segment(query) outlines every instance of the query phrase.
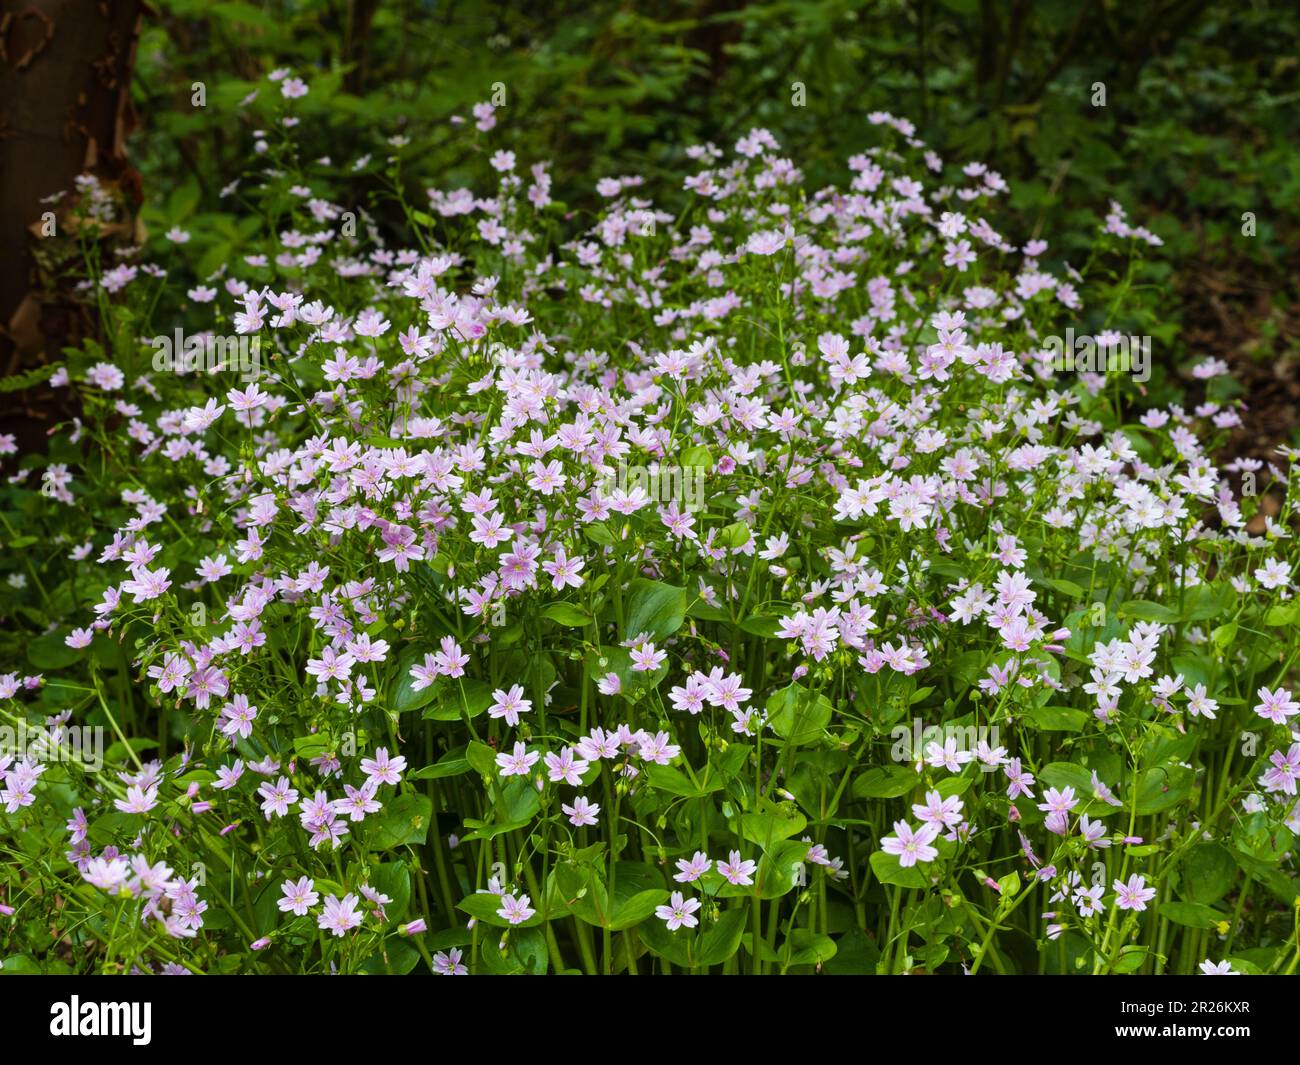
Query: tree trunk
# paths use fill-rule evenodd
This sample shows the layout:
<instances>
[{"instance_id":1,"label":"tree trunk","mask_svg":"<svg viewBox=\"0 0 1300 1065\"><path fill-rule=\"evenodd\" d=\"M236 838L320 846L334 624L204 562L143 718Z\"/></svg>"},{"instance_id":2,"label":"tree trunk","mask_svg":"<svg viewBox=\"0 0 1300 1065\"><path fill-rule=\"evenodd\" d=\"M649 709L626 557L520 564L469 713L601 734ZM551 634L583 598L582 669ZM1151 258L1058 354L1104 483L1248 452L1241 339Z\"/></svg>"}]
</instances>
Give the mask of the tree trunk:
<instances>
[{"instance_id":1,"label":"tree trunk","mask_svg":"<svg viewBox=\"0 0 1300 1065\"><path fill-rule=\"evenodd\" d=\"M41 352L55 353L71 338L66 307L60 313L58 293L48 291L38 278L33 243L42 236L42 215L58 206L42 203L43 198L73 188L76 176L92 172L108 187L122 190L132 210L140 203L139 175L127 162L124 142L135 121L130 101L130 84L143 3L132 0L2 0L0 18L0 250L0 374L41 362Z\"/></svg>"}]
</instances>

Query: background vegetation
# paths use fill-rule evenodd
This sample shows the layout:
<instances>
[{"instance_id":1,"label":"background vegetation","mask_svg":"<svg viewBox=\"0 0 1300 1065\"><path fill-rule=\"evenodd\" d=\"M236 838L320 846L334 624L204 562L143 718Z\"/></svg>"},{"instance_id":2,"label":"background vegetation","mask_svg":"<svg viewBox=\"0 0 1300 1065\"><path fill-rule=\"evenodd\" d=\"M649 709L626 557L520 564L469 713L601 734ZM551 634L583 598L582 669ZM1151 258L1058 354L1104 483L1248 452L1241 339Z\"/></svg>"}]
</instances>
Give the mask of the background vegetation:
<instances>
[{"instance_id":1,"label":"background vegetation","mask_svg":"<svg viewBox=\"0 0 1300 1065\"><path fill-rule=\"evenodd\" d=\"M921 137L954 162L986 161L1010 180L1020 238L1064 232L1084 241L1114 199L1166 240L1164 252L1133 281L1162 287L1167 297L1147 327L1167 371L1209 353L1227 359L1249 393L1254 415L1230 446L1263 457L1294 435L1300 326L1295 310L1300 182L1300 83L1294 44L1300 34L1300 11L1283 3L1193 0L1136 4L1096 0L795 0L765 3L677 2L442 3L437 0L156 0L143 16L130 96L139 121L127 144L126 196L137 201L149 240L181 222L203 255L186 257L202 271L236 255L254 227L238 197L220 193L249 166L250 93L275 94L265 75L286 66L307 76L313 92L296 110L309 116L295 137L328 160L317 168L345 178L381 228L402 229L382 157L372 153L377 132L410 137L402 180L409 201L422 201L425 187L468 184L476 162L448 119L497 94L507 101L492 143L512 147L522 160L552 159L556 197L578 210L592 206L594 179L635 168L649 178L682 174L684 146L705 140L727 145L753 124L770 128L817 186L836 177L837 162L860 148L868 114L881 107L912 118ZM46 261L41 281L49 301L61 274ZM46 358L72 337L46 337ZM51 331L73 333L80 327L64 318ZM1255 236L1242 233L1246 212L1254 216Z\"/></svg>"}]
</instances>

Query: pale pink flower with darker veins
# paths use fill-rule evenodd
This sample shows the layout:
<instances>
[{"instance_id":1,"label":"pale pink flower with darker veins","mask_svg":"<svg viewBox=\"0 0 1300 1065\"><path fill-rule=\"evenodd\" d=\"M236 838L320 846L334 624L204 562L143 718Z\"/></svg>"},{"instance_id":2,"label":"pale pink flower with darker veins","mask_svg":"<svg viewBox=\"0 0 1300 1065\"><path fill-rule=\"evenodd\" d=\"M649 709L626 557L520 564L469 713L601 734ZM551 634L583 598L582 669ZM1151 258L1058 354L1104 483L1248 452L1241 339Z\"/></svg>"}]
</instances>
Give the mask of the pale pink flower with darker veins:
<instances>
[{"instance_id":1,"label":"pale pink flower with darker veins","mask_svg":"<svg viewBox=\"0 0 1300 1065\"><path fill-rule=\"evenodd\" d=\"M502 895L501 904L497 911L498 915L512 925L522 924L534 915L535 911L530 905L530 896L522 895L517 898L513 895Z\"/></svg>"},{"instance_id":2,"label":"pale pink flower with darker veins","mask_svg":"<svg viewBox=\"0 0 1300 1065\"><path fill-rule=\"evenodd\" d=\"M348 893L341 900L331 895L326 897L323 911L318 917L317 924L320 929L331 932L336 938L341 936L362 924L363 916L355 910L360 900L355 894Z\"/></svg>"},{"instance_id":3,"label":"pale pink flower with darker veins","mask_svg":"<svg viewBox=\"0 0 1300 1065\"><path fill-rule=\"evenodd\" d=\"M934 860L938 855L938 850L930 844L939 836L940 828L939 824L929 823L924 824L915 832L907 822L901 820L894 823L895 835L884 838L881 842L883 853L897 856L900 866L905 868L913 866L919 862L926 863Z\"/></svg>"},{"instance_id":4,"label":"pale pink flower with darker veins","mask_svg":"<svg viewBox=\"0 0 1300 1065\"><path fill-rule=\"evenodd\" d=\"M726 862L718 862L716 866L718 872L732 885L743 886L749 886L753 884L752 876L757 867L757 863L752 860L742 860L740 852L736 850L731 850Z\"/></svg>"},{"instance_id":5,"label":"pale pink flower with darker veins","mask_svg":"<svg viewBox=\"0 0 1300 1065\"><path fill-rule=\"evenodd\" d=\"M1275 724L1284 725L1289 718L1300 712L1300 703L1293 699L1289 690L1279 687L1274 692L1264 687L1260 687L1257 692L1261 702L1254 707L1254 712L1263 718Z\"/></svg>"},{"instance_id":6,"label":"pale pink flower with darker veins","mask_svg":"<svg viewBox=\"0 0 1300 1065\"><path fill-rule=\"evenodd\" d=\"M562 547L557 549L554 559L542 562L542 569L550 575L555 589L561 591L566 587L579 587L586 581L580 574L585 562L580 556L569 559Z\"/></svg>"},{"instance_id":7,"label":"pale pink flower with darker veins","mask_svg":"<svg viewBox=\"0 0 1300 1065\"><path fill-rule=\"evenodd\" d=\"M691 882L696 880L710 869L712 862L703 851L696 851L691 859L678 859L676 864L679 871L672 878L679 883Z\"/></svg>"},{"instance_id":8,"label":"pale pink flower with darker veins","mask_svg":"<svg viewBox=\"0 0 1300 1065\"><path fill-rule=\"evenodd\" d=\"M407 767L406 759L401 755L390 757L387 748L381 747L376 749L374 757L361 760L360 767L369 782L377 786L381 784L396 785L401 782L401 774Z\"/></svg>"},{"instance_id":9,"label":"pale pink flower with darker veins","mask_svg":"<svg viewBox=\"0 0 1300 1065\"><path fill-rule=\"evenodd\" d=\"M506 724L512 727L519 726L520 714L529 712L532 707L531 701L524 698L524 689L518 684L511 686L510 690L496 689L493 693L492 702L488 708L489 717L496 719L504 718Z\"/></svg>"},{"instance_id":10,"label":"pale pink flower with darker veins","mask_svg":"<svg viewBox=\"0 0 1300 1065\"><path fill-rule=\"evenodd\" d=\"M1137 912L1144 911L1148 902L1155 898L1157 892L1155 888L1147 887L1143 876L1132 874L1126 883L1116 879L1112 886L1117 895L1115 906L1119 909L1130 910Z\"/></svg>"},{"instance_id":11,"label":"pale pink flower with darker veins","mask_svg":"<svg viewBox=\"0 0 1300 1065\"><path fill-rule=\"evenodd\" d=\"M694 915L701 907L700 901L696 899L686 899L682 892L672 892L669 904L656 907L656 916L666 922L668 930L675 931L682 927L693 928L698 925L698 920Z\"/></svg>"},{"instance_id":12,"label":"pale pink flower with darker veins","mask_svg":"<svg viewBox=\"0 0 1300 1065\"><path fill-rule=\"evenodd\" d=\"M222 708L222 715L225 721L222 727L222 733L230 738L236 735L246 739L251 735L253 723L259 709L250 703L246 695L238 694Z\"/></svg>"}]
</instances>

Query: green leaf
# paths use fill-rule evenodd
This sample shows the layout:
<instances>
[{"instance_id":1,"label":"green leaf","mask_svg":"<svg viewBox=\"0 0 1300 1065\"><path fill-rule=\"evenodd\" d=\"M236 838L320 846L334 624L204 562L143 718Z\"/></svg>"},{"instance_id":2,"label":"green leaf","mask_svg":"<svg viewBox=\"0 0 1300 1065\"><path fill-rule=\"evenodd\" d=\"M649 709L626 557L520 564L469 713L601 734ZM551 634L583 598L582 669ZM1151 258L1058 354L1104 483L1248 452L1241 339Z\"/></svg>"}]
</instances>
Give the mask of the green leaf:
<instances>
[{"instance_id":1,"label":"green leaf","mask_svg":"<svg viewBox=\"0 0 1300 1065\"><path fill-rule=\"evenodd\" d=\"M736 908L724 910L715 924L699 936L695 949L695 965L705 967L725 963L738 951L746 925L747 907L742 905Z\"/></svg>"},{"instance_id":2,"label":"green leaf","mask_svg":"<svg viewBox=\"0 0 1300 1065\"><path fill-rule=\"evenodd\" d=\"M1218 901L1228 894L1237 879L1237 865L1230 851L1219 843L1205 842L1193 846L1182 862L1184 894L1189 901L1209 905Z\"/></svg>"},{"instance_id":3,"label":"green leaf","mask_svg":"<svg viewBox=\"0 0 1300 1065\"><path fill-rule=\"evenodd\" d=\"M1215 927L1224 917L1205 903L1169 901L1158 906L1160 916L1180 925L1195 928L1209 929Z\"/></svg>"},{"instance_id":4,"label":"green leaf","mask_svg":"<svg viewBox=\"0 0 1300 1065\"><path fill-rule=\"evenodd\" d=\"M697 798L719 790L724 786L721 780L712 780L703 788L697 786L682 772L670 766L663 766L655 764L647 764L643 771L650 786L656 789L675 795L688 798Z\"/></svg>"},{"instance_id":5,"label":"green leaf","mask_svg":"<svg viewBox=\"0 0 1300 1065\"><path fill-rule=\"evenodd\" d=\"M479 772L481 776L490 779L496 779L498 775L498 768L495 761L496 753L492 748L478 741L471 741L465 749L465 757L472 767Z\"/></svg>"},{"instance_id":6,"label":"green leaf","mask_svg":"<svg viewBox=\"0 0 1300 1065\"><path fill-rule=\"evenodd\" d=\"M512 824L528 823L535 816L540 808L540 796L531 779L513 775L502 785L500 798L497 804L499 820Z\"/></svg>"},{"instance_id":7,"label":"green leaf","mask_svg":"<svg viewBox=\"0 0 1300 1065\"><path fill-rule=\"evenodd\" d=\"M781 626L780 618L774 615L766 614L755 614L744 619L740 624L741 630L749 634L768 639L776 638L776 634Z\"/></svg>"},{"instance_id":8,"label":"green leaf","mask_svg":"<svg viewBox=\"0 0 1300 1065\"><path fill-rule=\"evenodd\" d=\"M743 814L741 818L742 834L745 838L766 849L801 832L806 827L807 821L803 814L788 804L779 806L763 799L760 811Z\"/></svg>"},{"instance_id":9,"label":"green leaf","mask_svg":"<svg viewBox=\"0 0 1300 1065\"><path fill-rule=\"evenodd\" d=\"M197 206L200 198L201 191L197 180L192 174L185 182L176 186L169 197L165 212L167 220L175 224L182 222L190 216Z\"/></svg>"},{"instance_id":10,"label":"green leaf","mask_svg":"<svg viewBox=\"0 0 1300 1065\"><path fill-rule=\"evenodd\" d=\"M379 975L406 975L420 962L420 956L418 951L407 939L391 936L386 941L382 950L372 955L361 964L361 971L366 974Z\"/></svg>"},{"instance_id":11,"label":"green leaf","mask_svg":"<svg viewBox=\"0 0 1300 1065\"><path fill-rule=\"evenodd\" d=\"M712 455L708 448L700 445L696 445L685 449L680 453L679 464L682 469L699 468L706 474L712 471L714 464Z\"/></svg>"},{"instance_id":12,"label":"green leaf","mask_svg":"<svg viewBox=\"0 0 1300 1065\"><path fill-rule=\"evenodd\" d=\"M675 633L684 622L687 608L687 594L686 589L643 578L637 578L630 582L626 602L626 623L624 629L624 639L631 639L642 633L649 633L652 637L661 639Z\"/></svg>"},{"instance_id":13,"label":"green leaf","mask_svg":"<svg viewBox=\"0 0 1300 1065\"><path fill-rule=\"evenodd\" d=\"M767 703L769 722L774 732L788 743L796 746L814 743L822 738L832 716L832 705L823 695L813 693L796 682L772 694Z\"/></svg>"},{"instance_id":14,"label":"green leaf","mask_svg":"<svg viewBox=\"0 0 1300 1065\"><path fill-rule=\"evenodd\" d=\"M1211 637L1215 648L1221 652L1232 644L1237 638L1239 627L1236 622L1231 622L1224 625L1218 626L1212 630Z\"/></svg>"},{"instance_id":15,"label":"green leaf","mask_svg":"<svg viewBox=\"0 0 1300 1065\"><path fill-rule=\"evenodd\" d=\"M768 900L782 897L802 883L806 883L807 869L805 862L811 844L800 840L789 840L772 847L759 861L752 888L732 888L728 885L718 894L727 895L734 889L736 893L749 892L761 899Z\"/></svg>"},{"instance_id":16,"label":"green leaf","mask_svg":"<svg viewBox=\"0 0 1300 1065\"><path fill-rule=\"evenodd\" d=\"M464 716L471 719L481 716L491 704L493 688L488 682L472 678L461 678L452 681L442 690L437 699L421 716L423 720L460 721Z\"/></svg>"},{"instance_id":17,"label":"green leaf","mask_svg":"<svg viewBox=\"0 0 1300 1065\"><path fill-rule=\"evenodd\" d=\"M1243 855L1248 855L1257 862L1275 865L1291 847L1295 837L1287 828L1273 825L1264 811L1260 811L1237 819L1233 825L1231 834L1234 847ZM1261 878L1259 868L1251 868L1250 863L1242 863L1244 868L1257 878ZM1294 897L1295 887L1290 891Z\"/></svg>"},{"instance_id":18,"label":"green leaf","mask_svg":"<svg viewBox=\"0 0 1300 1065\"><path fill-rule=\"evenodd\" d=\"M410 775L410 779L417 780L437 779L456 776L469 772L472 767L466 755L466 749L462 747L448 752L435 763L417 770Z\"/></svg>"},{"instance_id":19,"label":"green leaf","mask_svg":"<svg viewBox=\"0 0 1300 1065\"><path fill-rule=\"evenodd\" d=\"M1145 770L1138 777L1138 793L1135 805L1137 815L1144 816L1166 810L1185 800L1191 793L1194 776L1192 769L1177 764L1166 767L1160 766Z\"/></svg>"},{"instance_id":20,"label":"green leaf","mask_svg":"<svg viewBox=\"0 0 1300 1065\"><path fill-rule=\"evenodd\" d=\"M669 898L669 892L662 888L640 891L628 899L618 904L609 925L611 931L621 931L639 924L654 913L655 909Z\"/></svg>"},{"instance_id":21,"label":"green leaf","mask_svg":"<svg viewBox=\"0 0 1300 1065\"><path fill-rule=\"evenodd\" d=\"M1300 616L1300 599L1288 604L1280 604L1273 606L1265 613L1264 620L1265 624L1271 627L1287 627L1295 623Z\"/></svg>"},{"instance_id":22,"label":"green leaf","mask_svg":"<svg viewBox=\"0 0 1300 1065\"><path fill-rule=\"evenodd\" d=\"M560 901L570 913L586 923L598 927L604 927L609 917L609 904L603 880L591 867L567 862L557 863L552 875L556 890L559 894Z\"/></svg>"},{"instance_id":23,"label":"green leaf","mask_svg":"<svg viewBox=\"0 0 1300 1065\"><path fill-rule=\"evenodd\" d=\"M835 942L827 935L816 933L808 929L794 929L787 938L780 952L787 965L811 965L822 964L835 956L837 949Z\"/></svg>"},{"instance_id":24,"label":"green leaf","mask_svg":"<svg viewBox=\"0 0 1300 1065\"><path fill-rule=\"evenodd\" d=\"M1230 609L1238 596L1227 583L1214 582L1195 586L1186 592L1182 612L1183 619L1187 621L1201 621L1216 617Z\"/></svg>"},{"instance_id":25,"label":"green leaf","mask_svg":"<svg viewBox=\"0 0 1300 1065\"><path fill-rule=\"evenodd\" d=\"M411 872L406 862L400 861L382 862L375 868L371 881L373 888L392 899L391 903L384 905L388 926L393 926L400 922L408 909L411 893Z\"/></svg>"},{"instance_id":26,"label":"green leaf","mask_svg":"<svg viewBox=\"0 0 1300 1065\"><path fill-rule=\"evenodd\" d=\"M1115 973L1129 973L1136 972L1151 954L1145 946L1131 945L1123 948L1118 957L1111 966L1111 971Z\"/></svg>"},{"instance_id":27,"label":"green leaf","mask_svg":"<svg viewBox=\"0 0 1300 1065\"><path fill-rule=\"evenodd\" d=\"M65 668L80 660L84 654L84 649L75 649L66 645L63 634L51 633L34 638L27 642L27 657L38 670L43 671Z\"/></svg>"},{"instance_id":28,"label":"green leaf","mask_svg":"<svg viewBox=\"0 0 1300 1065\"><path fill-rule=\"evenodd\" d=\"M563 626L574 628L581 628L591 624L594 619L592 615L573 604L566 602L557 602L550 604L541 611L541 616Z\"/></svg>"},{"instance_id":29,"label":"green leaf","mask_svg":"<svg viewBox=\"0 0 1300 1065\"><path fill-rule=\"evenodd\" d=\"M535 900L530 900L529 906L536 911L527 920L517 925L511 925L509 921L499 915L497 911L501 908L501 897L492 893L483 892L470 895L457 904L457 908L484 923L495 927L508 928L527 928L542 924L542 910L534 904Z\"/></svg>"},{"instance_id":30,"label":"green leaf","mask_svg":"<svg viewBox=\"0 0 1300 1065\"><path fill-rule=\"evenodd\" d=\"M895 798L910 794L923 780L914 770L903 765L874 766L855 778L852 787L852 792L855 798L875 798L880 799Z\"/></svg>"},{"instance_id":31,"label":"green leaf","mask_svg":"<svg viewBox=\"0 0 1300 1065\"><path fill-rule=\"evenodd\" d=\"M880 882L908 888L929 888L929 882L918 866L904 867L900 866L898 856L878 851L871 854L870 863L873 871Z\"/></svg>"},{"instance_id":32,"label":"green leaf","mask_svg":"<svg viewBox=\"0 0 1300 1065\"><path fill-rule=\"evenodd\" d=\"M828 974L837 975L874 975L880 955L879 946L860 929L854 928L839 938L836 944L837 950L835 957L825 964L823 971Z\"/></svg>"},{"instance_id":33,"label":"green leaf","mask_svg":"<svg viewBox=\"0 0 1300 1065\"><path fill-rule=\"evenodd\" d=\"M733 549L741 547L751 539L751 530L747 523L739 521L730 524L721 529L716 536L714 542L718 546Z\"/></svg>"},{"instance_id":34,"label":"green leaf","mask_svg":"<svg viewBox=\"0 0 1300 1065\"><path fill-rule=\"evenodd\" d=\"M1081 710L1063 707L1042 706L1032 707L1025 713L1025 719L1030 726L1041 731L1081 732L1090 719L1090 715Z\"/></svg>"},{"instance_id":35,"label":"green leaf","mask_svg":"<svg viewBox=\"0 0 1300 1065\"><path fill-rule=\"evenodd\" d=\"M736 777L745 767L749 757L754 750L751 744L732 743L721 753L716 752L710 755L710 765L716 768L719 776L726 780L730 780Z\"/></svg>"},{"instance_id":36,"label":"green leaf","mask_svg":"<svg viewBox=\"0 0 1300 1065\"><path fill-rule=\"evenodd\" d=\"M1047 785L1060 789L1070 787L1074 789L1076 796L1085 800L1092 797L1091 771L1080 765L1069 763L1054 762L1042 767L1037 777Z\"/></svg>"},{"instance_id":37,"label":"green leaf","mask_svg":"<svg viewBox=\"0 0 1300 1065\"><path fill-rule=\"evenodd\" d=\"M1079 600L1085 596L1085 589L1076 583L1065 579L1039 577L1035 582L1040 584L1064 595L1071 599Z\"/></svg>"},{"instance_id":38,"label":"green leaf","mask_svg":"<svg viewBox=\"0 0 1300 1065\"><path fill-rule=\"evenodd\" d=\"M1171 624L1176 623L1179 619L1178 613L1169 607L1154 602L1138 600L1123 602L1118 611L1119 615L1145 620Z\"/></svg>"},{"instance_id":39,"label":"green leaf","mask_svg":"<svg viewBox=\"0 0 1300 1065\"><path fill-rule=\"evenodd\" d=\"M396 713L405 713L429 704L438 694L437 684L431 684L419 690L414 689L415 679L410 674L410 670L413 665L423 663L424 652L412 648L399 657L396 676L390 697L390 705Z\"/></svg>"},{"instance_id":40,"label":"green leaf","mask_svg":"<svg viewBox=\"0 0 1300 1065\"><path fill-rule=\"evenodd\" d=\"M549 961L544 933L538 928L526 925L515 927L509 934L501 938L489 937L481 945L480 954L488 973L494 975L545 975Z\"/></svg>"},{"instance_id":41,"label":"green leaf","mask_svg":"<svg viewBox=\"0 0 1300 1065\"><path fill-rule=\"evenodd\" d=\"M637 935L641 940L654 954L679 967L688 968L692 965L694 943L691 932L683 928L671 932L663 921L656 919L643 924L638 930Z\"/></svg>"},{"instance_id":42,"label":"green leaf","mask_svg":"<svg viewBox=\"0 0 1300 1065\"><path fill-rule=\"evenodd\" d=\"M293 738L292 745L296 756L303 759L310 759L330 752L333 748L332 738L326 733L314 733L309 735Z\"/></svg>"},{"instance_id":43,"label":"green leaf","mask_svg":"<svg viewBox=\"0 0 1300 1065\"><path fill-rule=\"evenodd\" d=\"M406 845L422 845L427 841L432 815L432 802L427 796L416 793L402 794L388 802L380 812L367 820L369 828L369 849L374 850L387 850Z\"/></svg>"},{"instance_id":44,"label":"green leaf","mask_svg":"<svg viewBox=\"0 0 1300 1065\"><path fill-rule=\"evenodd\" d=\"M273 31L278 28L275 20L266 12L249 3L233 0L229 2L214 3L209 9L210 13L225 21L267 31Z\"/></svg>"}]
</instances>

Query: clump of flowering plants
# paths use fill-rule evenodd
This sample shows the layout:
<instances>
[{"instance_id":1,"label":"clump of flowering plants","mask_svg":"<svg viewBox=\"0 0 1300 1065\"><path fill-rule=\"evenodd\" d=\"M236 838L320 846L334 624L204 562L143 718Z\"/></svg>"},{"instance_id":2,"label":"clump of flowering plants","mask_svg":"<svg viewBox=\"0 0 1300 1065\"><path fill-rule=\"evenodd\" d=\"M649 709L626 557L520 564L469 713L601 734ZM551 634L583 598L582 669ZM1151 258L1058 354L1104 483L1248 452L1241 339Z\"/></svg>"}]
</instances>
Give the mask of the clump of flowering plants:
<instances>
[{"instance_id":1,"label":"clump of flowering plants","mask_svg":"<svg viewBox=\"0 0 1300 1065\"><path fill-rule=\"evenodd\" d=\"M1299 830L1294 510L1282 467L1217 468L1209 452L1238 414L1220 402L1138 408L1138 388L1117 373L1060 371L1046 338L1087 329L1106 347L1143 291L1103 281L1155 238L1114 210L1082 270L1048 267L1044 241L1016 247L989 222L1005 183L977 164L951 185L905 121L877 114L842 188L809 189L770 133L755 129L728 152L696 146L682 210L663 210L636 176L601 180L602 212L583 221L552 200L548 171L487 147L490 191L429 189L427 205L405 206L417 243L387 247L293 150L288 127L258 143L270 165L244 187L261 246L211 275L185 278L184 232L170 233L169 268L124 260L90 279L114 351L72 353L54 382L78 390L83 413L43 454L10 459L6 614L30 630L0 680L0 714L9 727L43 728L46 747L0 758L0 896L11 970L527 973L1293 972L1300 957L1292 835ZM223 336L226 356L214 364L158 357L179 322ZM78 728L105 731L102 764L51 755ZM1265 490L1281 507L1248 533ZM106 209L84 185L80 210ZM496 122L483 104L474 137Z\"/></svg>"}]
</instances>

